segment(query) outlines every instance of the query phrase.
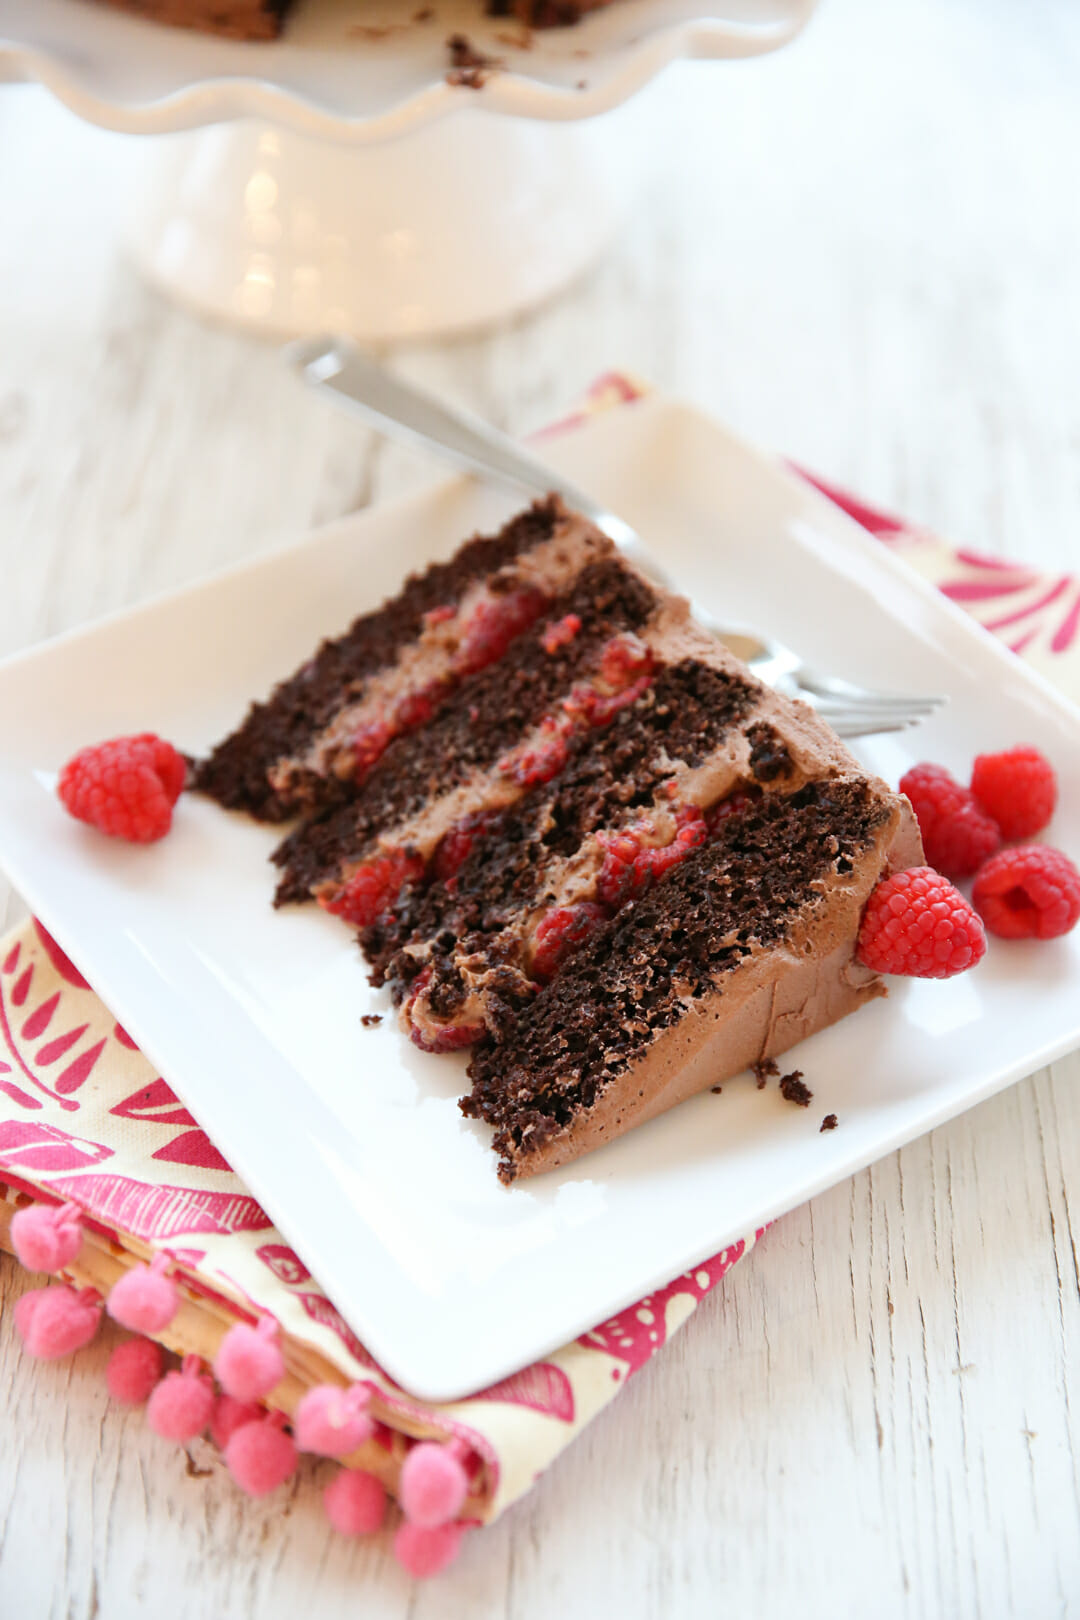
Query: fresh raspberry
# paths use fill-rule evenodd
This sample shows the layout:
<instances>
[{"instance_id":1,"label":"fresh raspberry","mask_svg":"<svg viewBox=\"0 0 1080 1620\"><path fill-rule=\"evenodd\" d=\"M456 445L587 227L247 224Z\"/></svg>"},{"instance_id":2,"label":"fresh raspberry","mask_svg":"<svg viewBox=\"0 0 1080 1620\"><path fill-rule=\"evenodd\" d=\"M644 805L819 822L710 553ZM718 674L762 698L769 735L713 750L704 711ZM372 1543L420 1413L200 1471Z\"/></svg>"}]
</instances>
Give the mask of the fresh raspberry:
<instances>
[{"instance_id":1,"label":"fresh raspberry","mask_svg":"<svg viewBox=\"0 0 1080 1620\"><path fill-rule=\"evenodd\" d=\"M61 770L57 791L63 805L75 817L107 834L141 844L156 841L170 830L173 807L183 787L188 769L184 758L170 743L150 733L110 740L81 749Z\"/></svg>"},{"instance_id":2,"label":"fresh raspberry","mask_svg":"<svg viewBox=\"0 0 1080 1620\"><path fill-rule=\"evenodd\" d=\"M626 632L611 638L602 649L599 670L600 679L614 692L622 691L640 678L652 672L654 661L653 653L646 643L632 633Z\"/></svg>"},{"instance_id":3,"label":"fresh raspberry","mask_svg":"<svg viewBox=\"0 0 1080 1620\"><path fill-rule=\"evenodd\" d=\"M1000 851L980 869L973 887L973 902L992 933L1005 938L1053 938L1070 932L1080 918L1080 872L1066 854L1044 845L1031 845Z\"/></svg>"},{"instance_id":4,"label":"fresh raspberry","mask_svg":"<svg viewBox=\"0 0 1080 1620\"><path fill-rule=\"evenodd\" d=\"M454 877L467 859L477 838L483 836L491 830L501 818L497 811L479 811L466 816L453 825L442 838L435 850L433 865L435 877L445 882Z\"/></svg>"},{"instance_id":5,"label":"fresh raspberry","mask_svg":"<svg viewBox=\"0 0 1080 1620\"><path fill-rule=\"evenodd\" d=\"M597 882L597 897L600 902L614 912L628 901L644 893L651 881L652 874L649 849L643 848L638 834L632 828L614 833L606 833L598 835L598 842L605 856Z\"/></svg>"},{"instance_id":6,"label":"fresh raspberry","mask_svg":"<svg viewBox=\"0 0 1080 1620\"><path fill-rule=\"evenodd\" d=\"M742 812L762 798L762 789L751 786L745 789L739 789L718 801L708 809L706 819L709 836L713 836L724 822Z\"/></svg>"},{"instance_id":7,"label":"fresh raspberry","mask_svg":"<svg viewBox=\"0 0 1080 1620\"><path fill-rule=\"evenodd\" d=\"M358 781L362 780L378 760L394 736L394 727L383 718L366 722L358 727L351 740L351 750L353 758L353 772Z\"/></svg>"},{"instance_id":8,"label":"fresh raspberry","mask_svg":"<svg viewBox=\"0 0 1080 1620\"><path fill-rule=\"evenodd\" d=\"M566 721L548 716L541 722L539 739L534 743L520 745L499 760L497 768L502 775L510 776L518 785L531 786L550 781L564 768L568 755L567 739L570 728Z\"/></svg>"},{"instance_id":9,"label":"fresh raspberry","mask_svg":"<svg viewBox=\"0 0 1080 1620\"><path fill-rule=\"evenodd\" d=\"M582 627L582 621L577 614L568 614L561 619L550 624L545 628L541 636L541 644L545 652L552 655L561 647L573 640Z\"/></svg>"},{"instance_id":10,"label":"fresh raspberry","mask_svg":"<svg viewBox=\"0 0 1080 1620\"><path fill-rule=\"evenodd\" d=\"M1051 819L1057 799L1057 782L1054 769L1044 755L1032 746L1018 746L1004 752L976 756L970 788L981 809L997 823L1003 838L1011 840L1029 838L1042 830Z\"/></svg>"},{"instance_id":11,"label":"fresh raspberry","mask_svg":"<svg viewBox=\"0 0 1080 1620\"><path fill-rule=\"evenodd\" d=\"M901 871L877 884L864 909L856 952L858 959L874 972L926 978L949 978L975 965L986 952L985 933L977 915L951 883L932 868L924 866Z\"/></svg>"},{"instance_id":12,"label":"fresh raspberry","mask_svg":"<svg viewBox=\"0 0 1080 1620\"><path fill-rule=\"evenodd\" d=\"M392 720L393 730L396 735L427 723L432 717L448 691L450 683L444 680L435 680L415 692L405 694L399 701L394 710Z\"/></svg>"},{"instance_id":13,"label":"fresh raspberry","mask_svg":"<svg viewBox=\"0 0 1080 1620\"><path fill-rule=\"evenodd\" d=\"M657 881L707 839L708 829L704 813L697 805L685 804L676 811L677 834L669 845L653 849L648 852L652 876Z\"/></svg>"},{"instance_id":14,"label":"fresh raspberry","mask_svg":"<svg viewBox=\"0 0 1080 1620\"><path fill-rule=\"evenodd\" d=\"M360 927L370 927L379 916L391 907L406 883L419 881L424 871L424 862L419 855L403 850L395 850L365 863L343 884L319 897L319 903L328 911Z\"/></svg>"},{"instance_id":15,"label":"fresh raspberry","mask_svg":"<svg viewBox=\"0 0 1080 1620\"><path fill-rule=\"evenodd\" d=\"M546 982L553 978L566 959L575 952L608 918L608 911L602 904L586 901L567 907L555 907L547 911L536 928L532 964L533 975L540 981Z\"/></svg>"},{"instance_id":16,"label":"fresh raspberry","mask_svg":"<svg viewBox=\"0 0 1080 1620\"><path fill-rule=\"evenodd\" d=\"M608 694L603 693L593 686L579 683L573 687L570 694L563 702L562 708L570 718L594 728L599 728L608 725L620 711L632 705L648 690L652 682L652 674L646 673L621 690Z\"/></svg>"},{"instance_id":17,"label":"fresh raspberry","mask_svg":"<svg viewBox=\"0 0 1080 1620\"><path fill-rule=\"evenodd\" d=\"M707 839L708 829L704 815L698 806L684 805L676 812L677 831L674 839L666 847L644 844L644 837L650 830L646 824L636 824L615 833L600 833L598 842L605 855L597 885L597 898L614 911L631 899L638 897Z\"/></svg>"},{"instance_id":18,"label":"fresh raspberry","mask_svg":"<svg viewBox=\"0 0 1080 1620\"><path fill-rule=\"evenodd\" d=\"M969 790L956 781L944 767L924 762L913 767L901 778L900 789L910 799L918 821L927 860L937 870L952 878L970 875L1000 847L1001 839L997 824L979 808Z\"/></svg>"},{"instance_id":19,"label":"fresh raspberry","mask_svg":"<svg viewBox=\"0 0 1080 1620\"><path fill-rule=\"evenodd\" d=\"M460 674L476 673L501 658L513 640L533 623L546 606L546 597L534 587L524 587L499 596L485 597L477 604L465 626L463 638L455 663Z\"/></svg>"}]
</instances>

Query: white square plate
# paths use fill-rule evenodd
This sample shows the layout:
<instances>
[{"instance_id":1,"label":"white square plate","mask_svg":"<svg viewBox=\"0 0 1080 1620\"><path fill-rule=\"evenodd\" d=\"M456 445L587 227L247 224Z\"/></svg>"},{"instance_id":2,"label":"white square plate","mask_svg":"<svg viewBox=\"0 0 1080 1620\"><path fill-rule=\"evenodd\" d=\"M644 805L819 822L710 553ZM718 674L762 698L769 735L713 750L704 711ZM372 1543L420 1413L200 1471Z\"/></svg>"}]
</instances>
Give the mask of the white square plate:
<instances>
[{"instance_id":1,"label":"white square plate","mask_svg":"<svg viewBox=\"0 0 1080 1620\"><path fill-rule=\"evenodd\" d=\"M273 833L192 796L181 801L170 838L148 849L115 845L67 818L52 794L57 766L79 745L102 736L154 728L191 752L202 752L317 643L395 589L404 574L510 513L513 503L460 481L343 521L289 550L47 645L0 666L0 854L17 887L216 1141L377 1358L410 1391L436 1400L474 1391L561 1344L723 1246L1080 1043L1080 934L1042 945L994 942L978 971L950 982L896 982L890 996L804 1044L794 1058L815 1093L810 1109L794 1108L747 1077L697 1098L566 1169L504 1190L483 1127L459 1114L464 1062L419 1054L389 1020L366 1031L359 1016L388 1006L370 987L350 933L314 907L271 913ZM1080 715L1052 689L814 492L688 408L656 398L613 412L546 446L553 462L640 528L684 585L723 616L764 626L824 667L873 685L949 694L949 707L919 731L862 745L862 758L893 782L914 758L935 758L963 773L975 752L1024 740L1042 747L1060 769L1063 807L1047 838L1080 853ZM826 1112L841 1126L820 1135Z\"/></svg>"}]
</instances>

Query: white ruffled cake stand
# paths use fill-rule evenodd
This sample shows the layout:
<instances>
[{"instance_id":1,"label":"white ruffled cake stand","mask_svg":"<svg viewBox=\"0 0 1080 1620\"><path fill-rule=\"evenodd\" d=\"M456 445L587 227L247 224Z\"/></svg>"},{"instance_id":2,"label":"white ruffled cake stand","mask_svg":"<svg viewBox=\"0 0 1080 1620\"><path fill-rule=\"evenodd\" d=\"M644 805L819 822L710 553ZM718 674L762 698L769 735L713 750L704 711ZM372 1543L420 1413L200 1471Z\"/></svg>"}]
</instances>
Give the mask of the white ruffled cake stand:
<instances>
[{"instance_id":1,"label":"white ruffled cake stand","mask_svg":"<svg viewBox=\"0 0 1080 1620\"><path fill-rule=\"evenodd\" d=\"M606 243L620 216L619 154L601 115L625 103L675 59L749 56L778 48L801 30L817 0L624 0L568 29L529 34L515 23L482 17L480 0L301 0L278 43L239 43L168 28L83 0L0 0L0 79L38 81L80 117L112 130L155 135L130 215L129 244L147 276L199 313L274 335L301 335L335 328L371 342L465 331L520 313L554 293L584 270ZM475 87L449 83L447 38L457 32L498 65Z\"/></svg>"}]
</instances>

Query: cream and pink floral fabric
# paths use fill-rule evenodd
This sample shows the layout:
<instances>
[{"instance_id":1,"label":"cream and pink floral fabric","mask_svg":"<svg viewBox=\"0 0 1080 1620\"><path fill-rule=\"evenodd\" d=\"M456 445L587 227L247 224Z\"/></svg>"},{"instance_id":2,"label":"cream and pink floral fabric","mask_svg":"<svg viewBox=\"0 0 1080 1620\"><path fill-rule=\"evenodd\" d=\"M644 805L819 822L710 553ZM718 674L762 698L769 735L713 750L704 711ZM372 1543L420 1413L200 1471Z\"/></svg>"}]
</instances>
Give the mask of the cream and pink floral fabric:
<instances>
[{"instance_id":1,"label":"cream and pink floral fabric","mask_svg":"<svg viewBox=\"0 0 1080 1620\"><path fill-rule=\"evenodd\" d=\"M346 1378L370 1382L389 1426L399 1420L406 1431L466 1436L486 1465L481 1517L492 1519L529 1488L544 1468L621 1389L626 1379L658 1351L732 1265L751 1249L759 1233L747 1237L542 1361L463 1401L438 1406L414 1400L385 1375L194 1119L138 1050L80 973L40 925L30 921L0 943L0 1171L13 1188L76 1201L101 1231L119 1237L135 1253L164 1249L219 1310L270 1312L293 1344L316 1353ZM1080 697L1080 581L963 552L819 485L831 498L1073 697ZM549 431L570 431L585 415L636 399L640 390L626 378L611 375L595 385L581 411Z\"/></svg>"}]
</instances>

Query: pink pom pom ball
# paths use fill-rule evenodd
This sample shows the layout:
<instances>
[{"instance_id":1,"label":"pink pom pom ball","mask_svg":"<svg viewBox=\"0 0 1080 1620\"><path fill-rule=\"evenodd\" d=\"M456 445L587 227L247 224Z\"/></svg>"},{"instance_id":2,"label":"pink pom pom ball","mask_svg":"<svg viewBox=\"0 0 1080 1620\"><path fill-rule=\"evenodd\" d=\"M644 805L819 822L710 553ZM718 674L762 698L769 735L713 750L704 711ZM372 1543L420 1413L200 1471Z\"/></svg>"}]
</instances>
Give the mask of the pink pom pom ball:
<instances>
[{"instance_id":1,"label":"pink pom pom ball","mask_svg":"<svg viewBox=\"0 0 1080 1620\"><path fill-rule=\"evenodd\" d=\"M370 1398L369 1392L354 1385L350 1390L326 1384L307 1391L298 1406L294 1425L296 1442L300 1450L326 1457L339 1458L347 1455L372 1436L375 1425L365 1410Z\"/></svg>"},{"instance_id":2,"label":"pink pom pom ball","mask_svg":"<svg viewBox=\"0 0 1080 1620\"><path fill-rule=\"evenodd\" d=\"M173 1320L179 1305L179 1295L174 1282L164 1273L170 1261L164 1254L158 1254L149 1267L140 1264L127 1273L114 1285L108 1297L107 1308L110 1316L122 1326L141 1334L154 1334L163 1331Z\"/></svg>"},{"instance_id":3,"label":"pink pom pom ball","mask_svg":"<svg viewBox=\"0 0 1080 1620\"><path fill-rule=\"evenodd\" d=\"M68 1287L52 1287L25 1294L16 1304L15 1321L26 1352L37 1359L52 1360L65 1356L85 1346L95 1336L101 1317L100 1297L95 1290L88 1288L78 1292Z\"/></svg>"},{"instance_id":4,"label":"pink pom pom ball","mask_svg":"<svg viewBox=\"0 0 1080 1620\"><path fill-rule=\"evenodd\" d=\"M201 1434L209 1423L214 1403L213 1383L209 1376L198 1371L198 1357L185 1358L181 1371L170 1371L153 1391L148 1402L147 1421L158 1435L178 1443L186 1443Z\"/></svg>"},{"instance_id":5,"label":"pink pom pom ball","mask_svg":"<svg viewBox=\"0 0 1080 1620\"><path fill-rule=\"evenodd\" d=\"M468 1489L468 1478L462 1462L452 1446L433 1442L423 1442L414 1446L406 1456L401 1470L398 1495L405 1516L412 1524L425 1528L433 1528L443 1525L457 1517L464 1503Z\"/></svg>"},{"instance_id":6,"label":"pink pom pom ball","mask_svg":"<svg viewBox=\"0 0 1080 1620\"><path fill-rule=\"evenodd\" d=\"M17 1212L12 1219L10 1230L12 1246L18 1261L28 1270L55 1273L70 1265L79 1254L82 1244L82 1232L79 1212L74 1204L53 1205L35 1203Z\"/></svg>"},{"instance_id":7,"label":"pink pom pom ball","mask_svg":"<svg viewBox=\"0 0 1080 1620\"><path fill-rule=\"evenodd\" d=\"M448 1567L458 1555L464 1526L448 1524L432 1528L405 1522L400 1525L394 1536L394 1552L399 1562L409 1574L418 1579L430 1578Z\"/></svg>"},{"instance_id":8,"label":"pink pom pom ball","mask_svg":"<svg viewBox=\"0 0 1080 1620\"><path fill-rule=\"evenodd\" d=\"M244 1424L260 1421L265 1417L264 1408L257 1402L242 1402L227 1394L220 1394L215 1403L210 1426L212 1439L219 1450L224 1451L236 1430Z\"/></svg>"},{"instance_id":9,"label":"pink pom pom ball","mask_svg":"<svg viewBox=\"0 0 1080 1620\"><path fill-rule=\"evenodd\" d=\"M277 1323L269 1316L261 1318L255 1327L239 1324L234 1325L224 1337L214 1362L214 1371L225 1392L240 1401L255 1401L270 1393L284 1376L284 1362L277 1340Z\"/></svg>"},{"instance_id":10,"label":"pink pom pom ball","mask_svg":"<svg viewBox=\"0 0 1080 1620\"><path fill-rule=\"evenodd\" d=\"M135 1337L117 1346L110 1356L106 1371L106 1381L110 1395L121 1403L136 1405L146 1402L164 1372L164 1353L161 1346L146 1338Z\"/></svg>"},{"instance_id":11,"label":"pink pom pom ball","mask_svg":"<svg viewBox=\"0 0 1080 1620\"><path fill-rule=\"evenodd\" d=\"M374 1532L379 1529L384 1519L386 1506L386 1492L382 1483L375 1475L362 1470L342 1469L324 1491L323 1498L326 1514L334 1529L345 1535L358 1536Z\"/></svg>"},{"instance_id":12,"label":"pink pom pom ball","mask_svg":"<svg viewBox=\"0 0 1080 1620\"><path fill-rule=\"evenodd\" d=\"M294 1442L273 1419L266 1420L246 1423L236 1429L225 1448L225 1460L235 1481L247 1494L258 1497L268 1494L285 1482L295 1471L298 1455Z\"/></svg>"}]
</instances>

